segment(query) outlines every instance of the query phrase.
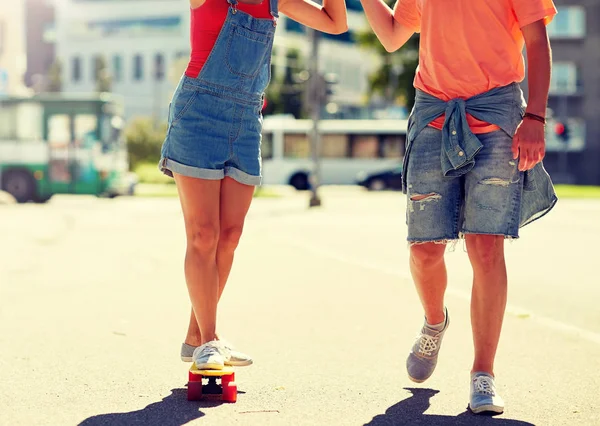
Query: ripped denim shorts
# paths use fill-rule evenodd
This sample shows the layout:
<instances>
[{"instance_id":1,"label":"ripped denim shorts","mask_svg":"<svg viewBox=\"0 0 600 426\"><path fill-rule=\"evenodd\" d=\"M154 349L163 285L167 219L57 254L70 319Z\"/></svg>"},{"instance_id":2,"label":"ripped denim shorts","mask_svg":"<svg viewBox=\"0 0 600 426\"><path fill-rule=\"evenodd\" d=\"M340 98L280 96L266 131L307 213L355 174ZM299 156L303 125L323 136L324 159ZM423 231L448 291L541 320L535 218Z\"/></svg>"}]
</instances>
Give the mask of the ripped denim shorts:
<instances>
[{"instance_id":1,"label":"ripped denim shorts","mask_svg":"<svg viewBox=\"0 0 600 426\"><path fill-rule=\"evenodd\" d=\"M410 244L429 242L449 242L462 237L466 234L481 234L502 235L508 238L518 238L523 180L524 173L518 170L518 160L514 160L511 149L513 138L502 130L476 135L484 146L476 155L474 168L462 176L456 177L445 177L442 172L440 160L442 145L442 132L429 126L420 132L413 143L407 170L407 210L408 240Z\"/></svg>"}]
</instances>

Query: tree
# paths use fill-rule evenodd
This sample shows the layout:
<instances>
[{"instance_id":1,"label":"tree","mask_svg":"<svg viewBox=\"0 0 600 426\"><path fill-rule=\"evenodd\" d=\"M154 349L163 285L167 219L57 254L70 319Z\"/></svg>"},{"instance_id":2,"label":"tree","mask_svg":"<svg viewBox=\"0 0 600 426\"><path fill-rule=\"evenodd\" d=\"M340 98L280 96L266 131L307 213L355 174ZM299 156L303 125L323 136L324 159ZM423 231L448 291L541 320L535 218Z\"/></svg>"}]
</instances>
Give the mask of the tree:
<instances>
[{"instance_id":1,"label":"tree","mask_svg":"<svg viewBox=\"0 0 600 426\"><path fill-rule=\"evenodd\" d=\"M400 103L406 106L410 110L414 103L415 90L413 85L413 81L418 62L418 49L419 39L418 35L413 36L402 48L393 53L388 53L379 41L373 31L369 30L357 34L357 42L360 46L374 51L381 57L381 67L369 76L370 97L374 94L379 94L383 96L389 105ZM386 0L389 5L394 1Z\"/></svg>"},{"instance_id":2,"label":"tree","mask_svg":"<svg viewBox=\"0 0 600 426\"><path fill-rule=\"evenodd\" d=\"M60 59L56 58L52 64L48 71L47 79L46 92L62 92L62 64Z\"/></svg>"},{"instance_id":3,"label":"tree","mask_svg":"<svg viewBox=\"0 0 600 426\"><path fill-rule=\"evenodd\" d=\"M102 56L98 56L95 61L95 67L96 87L96 91L100 93L105 92L110 92L112 88L112 78L110 72L108 68L106 59Z\"/></svg>"},{"instance_id":4,"label":"tree","mask_svg":"<svg viewBox=\"0 0 600 426\"><path fill-rule=\"evenodd\" d=\"M305 89L305 82L301 77L305 68L303 59L300 50L292 48L286 51L285 71L281 79L276 73L276 64L272 64L272 81L267 91L267 106L263 114L290 114L297 118L304 118L303 97ZM272 58L277 58L274 54Z\"/></svg>"}]
</instances>

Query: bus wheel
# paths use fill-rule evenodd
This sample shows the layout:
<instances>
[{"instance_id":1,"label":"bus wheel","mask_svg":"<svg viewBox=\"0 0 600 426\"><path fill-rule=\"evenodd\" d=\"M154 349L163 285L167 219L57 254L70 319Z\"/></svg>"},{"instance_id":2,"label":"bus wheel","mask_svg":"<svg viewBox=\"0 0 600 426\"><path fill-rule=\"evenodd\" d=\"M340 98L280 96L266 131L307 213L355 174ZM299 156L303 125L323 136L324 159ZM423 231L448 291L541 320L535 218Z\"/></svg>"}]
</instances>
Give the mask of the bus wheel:
<instances>
[{"instance_id":1,"label":"bus wheel","mask_svg":"<svg viewBox=\"0 0 600 426\"><path fill-rule=\"evenodd\" d=\"M37 203L42 204L46 203L52 198L53 194L49 194L47 195L41 196L37 195L34 200Z\"/></svg>"},{"instance_id":2,"label":"bus wheel","mask_svg":"<svg viewBox=\"0 0 600 426\"><path fill-rule=\"evenodd\" d=\"M297 190L307 190L309 189L309 185L308 176L306 173L298 173L294 175L293 175L290 180L290 185L294 187Z\"/></svg>"},{"instance_id":3,"label":"bus wheel","mask_svg":"<svg viewBox=\"0 0 600 426\"><path fill-rule=\"evenodd\" d=\"M24 203L35 199L36 193L36 184L32 174L24 170L9 170L2 177L2 189L12 195L16 199L18 203Z\"/></svg>"}]
</instances>

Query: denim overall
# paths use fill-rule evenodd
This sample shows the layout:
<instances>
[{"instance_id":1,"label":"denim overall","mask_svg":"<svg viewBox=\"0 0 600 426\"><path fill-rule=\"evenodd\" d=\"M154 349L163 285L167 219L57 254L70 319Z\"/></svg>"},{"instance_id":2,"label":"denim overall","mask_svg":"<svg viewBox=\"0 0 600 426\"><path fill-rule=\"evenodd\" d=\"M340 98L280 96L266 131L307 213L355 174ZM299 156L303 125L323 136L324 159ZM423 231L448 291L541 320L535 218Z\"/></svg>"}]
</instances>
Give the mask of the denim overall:
<instances>
[{"instance_id":1,"label":"denim overall","mask_svg":"<svg viewBox=\"0 0 600 426\"><path fill-rule=\"evenodd\" d=\"M197 79L183 75L170 103L167 134L161 151L160 170L171 177L174 173L197 178L218 180L228 176L243 184L258 186L261 182L261 156L260 149L262 129L262 109L265 91L270 81L271 56L275 31L278 17L277 0L269 0L272 19L257 19L237 9L237 0L227 0L230 5L226 19L215 44Z\"/></svg>"}]
</instances>

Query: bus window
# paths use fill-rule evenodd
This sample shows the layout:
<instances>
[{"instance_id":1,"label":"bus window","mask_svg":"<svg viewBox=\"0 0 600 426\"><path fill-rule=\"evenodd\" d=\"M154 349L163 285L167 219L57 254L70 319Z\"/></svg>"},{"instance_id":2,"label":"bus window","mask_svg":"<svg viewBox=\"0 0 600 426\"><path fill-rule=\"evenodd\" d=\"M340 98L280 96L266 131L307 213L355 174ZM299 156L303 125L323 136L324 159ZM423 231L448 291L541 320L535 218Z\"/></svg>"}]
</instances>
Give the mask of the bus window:
<instances>
[{"instance_id":1,"label":"bus window","mask_svg":"<svg viewBox=\"0 0 600 426\"><path fill-rule=\"evenodd\" d=\"M80 114L75 116L74 121L75 144L81 147L90 148L98 139L97 137L98 121L96 114Z\"/></svg>"},{"instance_id":2,"label":"bus window","mask_svg":"<svg viewBox=\"0 0 600 426\"><path fill-rule=\"evenodd\" d=\"M49 170L49 177L52 182L61 183L67 183L71 182L71 171L69 165L69 147L71 140L70 116L66 114L49 115L47 124L48 128L48 143L50 147L50 157L48 166Z\"/></svg>"},{"instance_id":3,"label":"bus window","mask_svg":"<svg viewBox=\"0 0 600 426\"><path fill-rule=\"evenodd\" d=\"M17 139L24 141L38 142L43 140L43 106L36 103L31 102L20 104L17 109Z\"/></svg>"},{"instance_id":4,"label":"bus window","mask_svg":"<svg viewBox=\"0 0 600 426\"><path fill-rule=\"evenodd\" d=\"M267 160L273 158L273 134L269 132L264 132L262 136L261 145L261 155L262 159Z\"/></svg>"},{"instance_id":5,"label":"bus window","mask_svg":"<svg viewBox=\"0 0 600 426\"><path fill-rule=\"evenodd\" d=\"M373 135L354 135L352 139L351 148L351 158L378 158L379 150L379 144L378 137Z\"/></svg>"},{"instance_id":6,"label":"bus window","mask_svg":"<svg viewBox=\"0 0 600 426\"><path fill-rule=\"evenodd\" d=\"M57 147L69 145L71 141L70 119L69 115L65 114L57 114L49 116L48 121L48 143L52 146L57 146Z\"/></svg>"},{"instance_id":7,"label":"bus window","mask_svg":"<svg viewBox=\"0 0 600 426\"><path fill-rule=\"evenodd\" d=\"M321 136L321 156L324 158L346 158L348 154L348 148L349 140L347 135L337 134L325 134Z\"/></svg>"},{"instance_id":8,"label":"bus window","mask_svg":"<svg viewBox=\"0 0 600 426\"><path fill-rule=\"evenodd\" d=\"M397 158L399 159L403 157L405 139L403 136L397 135L384 135L382 138L382 158Z\"/></svg>"},{"instance_id":9,"label":"bus window","mask_svg":"<svg viewBox=\"0 0 600 426\"><path fill-rule=\"evenodd\" d=\"M16 106L3 104L0 104L0 140L16 140L16 115L17 110Z\"/></svg>"},{"instance_id":10,"label":"bus window","mask_svg":"<svg viewBox=\"0 0 600 426\"><path fill-rule=\"evenodd\" d=\"M309 158L311 152L310 147L310 142L306 134L284 134L284 157L289 158Z\"/></svg>"}]
</instances>

